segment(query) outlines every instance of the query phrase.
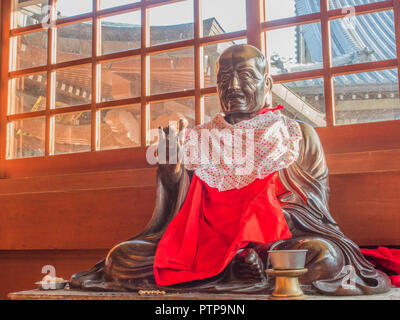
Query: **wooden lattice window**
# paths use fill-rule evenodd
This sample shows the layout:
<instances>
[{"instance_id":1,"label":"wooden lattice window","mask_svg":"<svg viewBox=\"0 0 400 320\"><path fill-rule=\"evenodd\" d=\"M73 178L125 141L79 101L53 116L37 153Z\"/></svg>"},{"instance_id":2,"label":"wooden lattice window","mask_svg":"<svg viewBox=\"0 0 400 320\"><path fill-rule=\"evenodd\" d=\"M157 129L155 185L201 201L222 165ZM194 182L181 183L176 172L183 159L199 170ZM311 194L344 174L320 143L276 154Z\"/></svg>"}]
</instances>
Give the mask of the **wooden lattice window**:
<instances>
[{"instance_id":1,"label":"wooden lattice window","mask_svg":"<svg viewBox=\"0 0 400 320\"><path fill-rule=\"evenodd\" d=\"M2 177L45 174L93 169L124 168L146 165L144 154L147 146L152 142L151 129L185 116L192 125L207 121L219 110L215 77L215 63L223 49L235 43L249 43L265 51L271 59L271 71L273 75L275 103L284 103L289 115L308 121L316 127L334 127L341 124L393 120L400 118L398 76L400 65L400 0L375 1L365 0L363 4L346 8L352 1L330 0L79 0L79 7L69 0L4 0L2 5L1 114L0 173ZM375 44L381 47L368 48L373 38L380 37ZM373 108L365 102L372 101L380 108Z\"/></svg>"}]
</instances>

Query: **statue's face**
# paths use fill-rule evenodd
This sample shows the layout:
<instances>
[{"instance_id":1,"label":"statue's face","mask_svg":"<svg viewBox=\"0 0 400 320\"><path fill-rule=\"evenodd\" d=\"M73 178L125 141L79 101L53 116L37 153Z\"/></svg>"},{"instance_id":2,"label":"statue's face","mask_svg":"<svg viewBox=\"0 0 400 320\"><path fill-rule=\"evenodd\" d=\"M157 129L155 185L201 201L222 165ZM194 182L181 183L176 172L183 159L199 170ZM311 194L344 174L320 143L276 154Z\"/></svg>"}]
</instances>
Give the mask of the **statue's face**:
<instances>
[{"instance_id":1,"label":"statue's face","mask_svg":"<svg viewBox=\"0 0 400 320\"><path fill-rule=\"evenodd\" d=\"M242 46L234 46L226 50L219 59L217 77L218 91L222 110L226 115L239 114L252 114L256 113L264 107L267 96L271 93L272 81L268 75L265 75L266 65L265 59L260 59L260 52L253 47L244 45Z\"/></svg>"}]
</instances>

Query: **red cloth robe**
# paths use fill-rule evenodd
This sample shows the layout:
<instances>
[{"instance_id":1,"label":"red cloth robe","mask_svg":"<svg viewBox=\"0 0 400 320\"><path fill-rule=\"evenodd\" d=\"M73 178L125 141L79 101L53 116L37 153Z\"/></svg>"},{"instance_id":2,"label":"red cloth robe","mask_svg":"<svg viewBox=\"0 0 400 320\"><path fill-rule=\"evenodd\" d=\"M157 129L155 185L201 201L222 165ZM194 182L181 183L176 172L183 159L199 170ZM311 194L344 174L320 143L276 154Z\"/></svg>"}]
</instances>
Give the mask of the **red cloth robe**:
<instances>
[{"instance_id":1,"label":"red cloth robe","mask_svg":"<svg viewBox=\"0 0 400 320\"><path fill-rule=\"evenodd\" d=\"M265 244L283 239L291 238L291 234L276 196L282 190L276 190L282 188L277 173L273 173L265 178L256 180L252 183L240 189L234 189L221 192L207 185L194 174L186 199L181 209L170 223L158 245L154 262L154 272L156 283L161 286L165 286L213 277L222 272L229 264L239 249L246 247L250 242Z\"/></svg>"},{"instance_id":2,"label":"red cloth robe","mask_svg":"<svg viewBox=\"0 0 400 320\"><path fill-rule=\"evenodd\" d=\"M391 280L392 284L397 287L400 287L400 249L392 249L384 247L379 247L376 249L361 249L361 251L366 258L378 268L387 273Z\"/></svg>"}]
</instances>

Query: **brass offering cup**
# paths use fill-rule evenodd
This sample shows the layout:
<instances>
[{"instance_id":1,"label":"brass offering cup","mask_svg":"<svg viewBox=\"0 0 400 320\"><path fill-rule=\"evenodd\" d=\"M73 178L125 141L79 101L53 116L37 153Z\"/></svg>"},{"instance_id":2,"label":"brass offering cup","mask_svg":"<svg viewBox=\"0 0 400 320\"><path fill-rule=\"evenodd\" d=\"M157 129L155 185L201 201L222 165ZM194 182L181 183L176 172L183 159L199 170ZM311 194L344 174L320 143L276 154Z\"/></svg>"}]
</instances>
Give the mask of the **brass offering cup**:
<instances>
[{"instance_id":1,"label":"brass offering cup","mask_svg":"<svg viewBox=\"0 0 400 320\"><path fill-rule=\"evenodd\" d=\"M308 250L272 250L268 251L270 258L271 263L274 270L296 270L304 268L305 262L306 254Z\"/></svg>"},{"instance_id":2,"label":"brass offering cup","mask_svg":"<svg viewBox=\"0 0 400 320\"><path fill-rule=\"evenodd\" d=\"M307 272L306 267L304 269L307 250L273 250L268 252L273 269L266 270L267 275L273 275L276 277L274 290L272 294L269 298L275 300L296 300L307 299L300 287L298 279L299 276Z\"/></svg>"}]
</instances>

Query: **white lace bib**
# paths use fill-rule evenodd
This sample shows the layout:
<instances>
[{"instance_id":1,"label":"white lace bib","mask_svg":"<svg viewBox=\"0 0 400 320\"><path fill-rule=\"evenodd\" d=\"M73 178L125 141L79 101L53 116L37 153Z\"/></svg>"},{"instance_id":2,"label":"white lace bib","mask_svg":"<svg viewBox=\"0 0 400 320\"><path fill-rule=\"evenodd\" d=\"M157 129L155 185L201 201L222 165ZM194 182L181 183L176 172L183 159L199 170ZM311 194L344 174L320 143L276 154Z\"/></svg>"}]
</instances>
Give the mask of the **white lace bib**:
<instances>
[{"instance_id":1,"label":"white lace bib","mask_svg":"<svg viewBox=\"0 0 400 320\"><path fill-rule=\"evenodd\" d=\"M226 122L222 114L217 114L212 121L187 130L183 150L183 163L186 169L193 170L198 177L208 185L222 191L243 188L258 179L262 179L275 172L291 165L298 158L300 142L302 138L302 133L299 125L295 120L287 118L280 111L276 110L259 115L249 120L245 120L233 125Z\"/></svg>"}]
</instances>

